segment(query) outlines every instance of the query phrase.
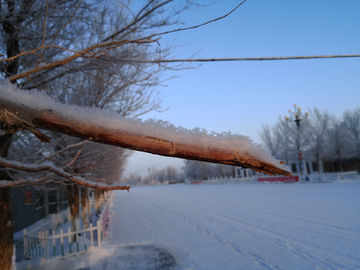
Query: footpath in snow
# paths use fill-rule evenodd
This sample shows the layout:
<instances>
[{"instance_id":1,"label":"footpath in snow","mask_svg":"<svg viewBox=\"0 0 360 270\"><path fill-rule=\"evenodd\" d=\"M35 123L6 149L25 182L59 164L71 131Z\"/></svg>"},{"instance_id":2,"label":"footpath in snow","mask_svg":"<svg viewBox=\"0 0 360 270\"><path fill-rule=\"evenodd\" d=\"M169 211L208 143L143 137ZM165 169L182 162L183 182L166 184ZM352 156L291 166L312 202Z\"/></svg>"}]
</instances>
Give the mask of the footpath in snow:
<instances>
[{"instance_id":1,"label":"footpath in snow","mask_svg":"<svg viewBox=\"0 0 360 270\"><path fill-rule=\"evenodd\" d=\"M90 248L87 253L74 257L69 256L62 260L55 258L42 263L39 269L166 269L360 269L360 181L341 182L308 184L230 184L216 185L189 185L153 186L132 188L130 193L124 192L116 192L113 200L110 237L101 248Z\"/></svg>"}]
</instances>

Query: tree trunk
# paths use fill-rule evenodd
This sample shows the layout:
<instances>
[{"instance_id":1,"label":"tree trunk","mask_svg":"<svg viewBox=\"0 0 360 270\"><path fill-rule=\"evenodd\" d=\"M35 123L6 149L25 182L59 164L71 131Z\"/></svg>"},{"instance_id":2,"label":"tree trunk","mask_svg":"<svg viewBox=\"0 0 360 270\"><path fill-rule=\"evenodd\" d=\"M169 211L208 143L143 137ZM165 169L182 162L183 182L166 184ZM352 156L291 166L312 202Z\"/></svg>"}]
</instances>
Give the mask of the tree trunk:
<instances>
[{"instance_id":1,"label":"tree trunk","mask_svg":"<svg viewBox=\"0 0 360 270\"><path fill-rule=\"evenodd\" d=\"M11 204L11 188L0 188L0 265L1 269L12 269L14 247L13 238L13 224ZM6 50L8 58L19 54L20 50L19 42L16 29L11 19L14 9L15 4L12 0L7 2L8 13L1 23L6 39ZM0 155L2 158L7 157L8 151L10 147L12 139L12 134L0 135ZM17 74L19 65L18 59L6 62L6 69L2 71L5 72L5 77L9 77L15 74ZM12 180L6 171L0 171L0 180ZM3 123L0 122L0 133L2 133L4 129Z\"/></svg>"},{"instance_id":2,"label":"tree trunk","mask_svg":"<svg viewBox=\"0 0 360 270\"><path fill-rule=\"evenodd\" d=\"M332 172L336 172L337 171L336 168L336 163L334 160L332 163L331 161L332 168Z\"/></svg>"},{"instance_id":3,"label":"tree trunk","mask_svg":"<svg viewBox=\"0 0 360 270\"><path fill-rule=\"evenodd\" d=\"M13 245L13 223L11 205L11 188L0 188L0 269L12 269ZM0 135L0 157L6 157L11 143L12 135L8 134ZM0 180L10 180L10 177L6 171L0 171ZM0 122L0 127L3 127Z\"/></svg>"},{"instance_id":4,"label":"tree trunk","mask_svg":"<svg viewBox=\"0 0 360 270\"><path fill-rule=\"evenodd\" d=\"M340 154L339 156L339 161L340 171L342 174L343 170L343 160Z\"/></svg>"},{"instance_id":5,"label":"tree trunk","mask_svg":"<svg viewBox=\"0 0 360 270\"><path fill-rule=\"evenodd\" d=\"M76 223L79 218L79 189L78 185L71 184L73 185L67 185L67 189L68 199L71 216L72 227L72 231L76 231ZM73 237L73 241L76 241L76 234L74 234Z\"/></svg>"},{"instance_id":6,"label":"tree trunk","mask_svg":"<svg viewBox=\"0 0 360 270\"><path fill-rule=\"evenodd\" d=\"M320 165L320 161L319 156L317 153L316 156L317 167L319 180L321 180Z\"/></svg>"},{"instance_id":7,"label":"tree trunk","mask_svg":"<svg viewBox=\"0 0 360 270\"><path fill-rule=\"evenodd\" d=\"M89 216L87 215L88 211L88 188L84 187L81 187L81 201L82 209L81 214L82 218L83 228L89 228Z\"/></svg>"},{"instance_id":8,"label":"tree trunk","mask_svg":"<svg viewBox=\"0 0 360 270\"><path fill-rule=\"evenodd\" d=\"M341 174L343 171L343 162L341 158L339 161L340 169Z\"/></svg>"},{"instance_id":9,"label":"tree trunk","mask_svg":"<svg viewBox=\"0 0 360 270\"><path fill-rule=\"evenodd\" d=\"M95 213L97 218L100 214L101 210L101 199L100 201L101 197L100 192L99 190L95 190L94 194L95 198Z\"/></svg>"},{"instance_id":10,"label":"tree trunk","mask_svg":"<svg viewBox=\"0 0 360 270\"><path fill-rule=\"evenodd\" d=\"M13 227L11 207L11 188L7 187L8 188L0 188L0 247L0 269L12 269L13 246Z\"/></svg>"}]
</instances>

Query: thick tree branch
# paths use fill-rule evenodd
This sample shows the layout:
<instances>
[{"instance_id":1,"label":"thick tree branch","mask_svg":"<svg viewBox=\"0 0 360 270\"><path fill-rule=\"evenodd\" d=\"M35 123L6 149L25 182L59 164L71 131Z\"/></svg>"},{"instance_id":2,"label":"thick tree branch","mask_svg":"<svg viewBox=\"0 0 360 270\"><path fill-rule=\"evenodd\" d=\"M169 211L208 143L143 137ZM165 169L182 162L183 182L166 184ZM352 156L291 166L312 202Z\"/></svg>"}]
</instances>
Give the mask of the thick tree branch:
<instances>
[{"instance_id":1,"label":"thick tree branch","mask_svg":"<svg viewBox=\"0 0 360 270\"><path fill-rule=\"evenodd\" d=\"M115 127L111 128L107 128L101 125L77 118L77 120L65 117L54 109L36 109L26 106L26 104L19 104L11 102L0 94L0 116L4 111L8 111L29 122L35 127L62 133L88 140L135 150L166 156L217 163L246 167L259 172L264 172L271 175L276 174L291 175L291 172L260 160L249 154L240 154L241 149L236 149L232 150L213 147L208 147L176 142L121 130ZM113 117L102 121L114 121ZM115 125L122 125L120 121Z\"/></svg>"}]
</instances>

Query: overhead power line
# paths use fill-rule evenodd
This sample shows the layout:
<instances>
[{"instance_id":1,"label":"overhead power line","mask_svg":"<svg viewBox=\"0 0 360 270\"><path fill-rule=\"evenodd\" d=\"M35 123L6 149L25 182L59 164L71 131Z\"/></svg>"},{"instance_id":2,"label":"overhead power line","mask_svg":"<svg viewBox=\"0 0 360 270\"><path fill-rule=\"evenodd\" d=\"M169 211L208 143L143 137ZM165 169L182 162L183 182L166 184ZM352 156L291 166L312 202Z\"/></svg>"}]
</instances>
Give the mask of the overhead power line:
<instances>
[{"instance_id":1,"label":"overhead power line","mask_svg":"<svg viewBox=\"0 0 360 270\"><path fill-rule=\"evenodd\" d=\"M319 59L342 58L351 58L360 57L360 54L356 54L352 55L325 55L303 56L295 56L273 57L255 57L233 58L203 58L191 59L193 58L187 59L168 59L146 60L137 60L125 59L121 61L148 63L161 63L184 62L199 62L232 61L254 61L277 60L290 60L313 59Z\"/></svg>"}]
</instances>

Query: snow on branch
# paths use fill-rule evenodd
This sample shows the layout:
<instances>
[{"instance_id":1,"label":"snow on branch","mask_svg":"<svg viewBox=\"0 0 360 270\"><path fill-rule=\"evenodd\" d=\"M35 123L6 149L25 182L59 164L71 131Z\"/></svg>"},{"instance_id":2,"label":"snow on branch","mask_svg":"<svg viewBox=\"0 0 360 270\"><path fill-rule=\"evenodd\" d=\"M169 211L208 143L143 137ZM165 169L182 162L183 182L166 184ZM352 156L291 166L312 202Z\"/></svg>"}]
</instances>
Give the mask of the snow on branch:
<instances>
[{"instance_id":1,"label":"snow on branch","mask_svg":"<svg viewBox=\"0 0 360 270\"><path fill-rule=\"evenodd\" d=\"M205 130L198 128L190 130L180 127L176 127L167 122L150 120L144 122L121 117L117 113L109 111L62 104L42 93L26 91L22 91L8 81L4 81L0 87L0 120L7 125L8 130L13 131L29 128L21 124L25 121L31 128L30 133L35 128L44 129L62 133L92 141L165 156L245 167L272 175L276 174L291 175L289 168L278 161L268 151L253 143L248 137L236 134L226 133L209 133ZM22 119L14 123L8 123L4 114L16 115L16 119Z\"/></svg>"},{"instance_id":2,"label":"snow on branch","mask_svg":"<svg viewBox=\"0 0 360 270\"><path fill-rule=\"evenodd\" d=\"M0 166L1 166L17 170L31 172L50 171L54 173L71 181L80 185L92 188L103 190L128 190L129 192L130 187L126 186L117 186L116 184L110 185L99 184L98 182L88 181L89 180L84 181L77 178L61 169L56 167L53 165L42 165L24 164L16 161L12 161L0 158ZM0 186L20 186L23 184L39 183L38 180L31 181L31 180L24 181L20 180L15 182L11 181L4 180L0 181ZM43 182L42 184L49 183L47 182Z\"/></svg>"}]
</instances>

